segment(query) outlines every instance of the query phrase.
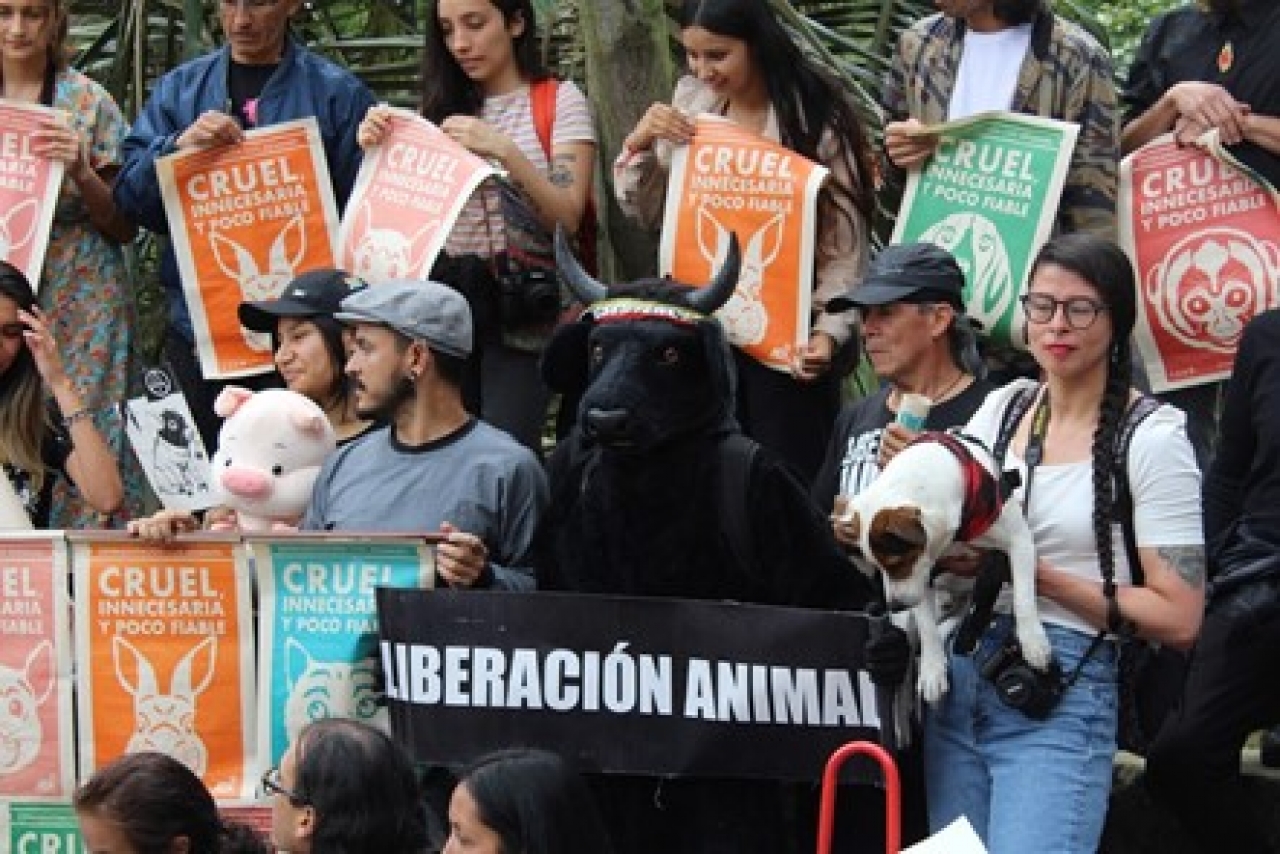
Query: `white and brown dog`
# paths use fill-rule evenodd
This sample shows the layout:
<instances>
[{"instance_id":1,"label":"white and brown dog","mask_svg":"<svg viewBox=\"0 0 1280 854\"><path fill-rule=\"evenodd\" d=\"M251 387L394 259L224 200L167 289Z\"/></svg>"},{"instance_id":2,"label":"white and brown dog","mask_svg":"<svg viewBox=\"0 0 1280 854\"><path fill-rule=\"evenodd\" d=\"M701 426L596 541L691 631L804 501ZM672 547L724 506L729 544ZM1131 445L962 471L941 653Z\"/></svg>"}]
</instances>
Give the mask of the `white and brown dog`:
<instances>
[{"instance_id":1,"label":"white and brown dog","mask_svg":"<svg viewBox=\"0 0 1280 854\"><path fill-rule=\"evenodd\" d=\"M837 508L837 518L857 545L852 557L864 572L882 571L889 603L911 608L920 638L920 668L917 689L926 702L936 703L947 691L948 679L937 604L930 582L934 565L956 544L1003 550L1010 561L1016 631L1026 661L1038 670L1049 666L1051 647L1038 615L1035 590L1035 555L1032 535L1018 504L1003 501L990 453L981 448L981 463L968 443L981 444L954 433L924 433L894 457L872 484Z\"/></svg>"}]
</instances>

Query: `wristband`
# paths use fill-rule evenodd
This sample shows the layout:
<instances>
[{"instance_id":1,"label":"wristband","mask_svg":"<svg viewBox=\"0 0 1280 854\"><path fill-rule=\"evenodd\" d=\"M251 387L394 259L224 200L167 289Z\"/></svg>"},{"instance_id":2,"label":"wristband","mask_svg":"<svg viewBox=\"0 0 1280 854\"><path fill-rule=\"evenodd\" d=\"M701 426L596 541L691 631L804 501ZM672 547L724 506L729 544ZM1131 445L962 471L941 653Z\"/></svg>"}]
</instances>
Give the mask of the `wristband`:
<instances>
[{"instance_id":1,"label":"wristband","mask_svg":"<svg viewBox=\"0 0 1280 854\"><path fill-rule=\"evenodd\" d=\"M90 419L94 413L87 407L82 407L62 417L61 422L64 429L70 430L77 422Z\"/></svg>"}]
</instances>

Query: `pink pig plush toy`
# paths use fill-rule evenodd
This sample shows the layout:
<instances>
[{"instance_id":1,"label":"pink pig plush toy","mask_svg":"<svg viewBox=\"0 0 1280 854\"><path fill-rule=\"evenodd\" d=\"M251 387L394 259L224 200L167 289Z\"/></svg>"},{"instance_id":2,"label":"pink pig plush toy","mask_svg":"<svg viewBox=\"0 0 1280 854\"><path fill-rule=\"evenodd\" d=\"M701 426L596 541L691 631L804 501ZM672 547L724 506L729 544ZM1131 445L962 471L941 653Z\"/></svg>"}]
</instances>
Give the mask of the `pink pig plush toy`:
<instances>
[{"instance_id":1,"label":"pink pig plush toy","mask_svg":"<svg viewBox=\"0 0 1280 854\"><path fill-rule=\"evenodd\" d=\"M220 431L217 451L212 460L212 476L220 502L236 511L240 529L251 533L295 527L307 506L315 480L326 457L336 448L336 436L322 409L310 399L291 390L271 389L255 393L235 386L224 388L214 403L215 412L226 419Z\"/></svg>"}]
</instances>

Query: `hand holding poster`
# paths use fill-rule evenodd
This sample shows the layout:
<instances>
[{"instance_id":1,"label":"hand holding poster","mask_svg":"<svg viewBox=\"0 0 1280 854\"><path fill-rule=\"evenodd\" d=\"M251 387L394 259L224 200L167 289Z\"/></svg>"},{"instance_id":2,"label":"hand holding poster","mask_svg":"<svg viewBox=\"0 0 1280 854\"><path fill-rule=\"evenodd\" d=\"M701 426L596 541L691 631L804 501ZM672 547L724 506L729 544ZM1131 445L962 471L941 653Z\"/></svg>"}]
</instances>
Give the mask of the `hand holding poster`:
<instances>
[{"instance_id":1,"label":"hand holding poster","mask_svg":"<svg viewBox=\"0 0 1280 854\"><path fill-rule=\"evenodd\" d=\"M74 784L70 636L65 544L61 536L26 534L0 538L0 698L0 798L14 797L48 799L70 797Z\"/></svg>"},{"instance_id":2,"label":"hand holding poster","mask_svg":"<svg viewBox=\"0 0 1280 854\"><path fill-rule=\"evenodd\" d=\"M254 797L257 780L252 750L253 694L253 638L247 564L238 541L209 535L165 547L105 534L71 536L75 594L79 739L81 771L84 775L123 753L150 749L165 753L188 765L219 800Z\"/></svg>"},{"instance_id":3,"label":"hand holding poster","mask_svg":"<svg viewBox=\"0 0 1280 854\"><path fill-rule=\"evenodd\" d=\"M1176 144L1168 134L1135 151L1122 162L1119 199L1121 244L1135 266L1139 287L1139 317L1134 340L1154 392L1215 381L1229 376L1243 328L1255 314L1280 306L1280 201L1276 190L1229 155L1213 137L1204 141L1209 150Z\"/></svg>"},{"instance_id":4,"label":"hand holding poster","mask_svg":"<svg viewBox=\"0 0 1280 854\"><path fill-rule=\"evenodd\" d=\"M762 363L779 371L788 371L793 348L806 344L809 336L818 193L829 171L779 144L757 136L718 116L698 116L692 143L675 148L672 158L660 248L660 270L689 285L705 285L726 258L730 234L737 234L742 254L742 266L736 292L716 314L730 341Z\"/></svg>"},{"instance_id":5,"label":"hand holding poster","mask_svg":"<svg viewBox=\"0 0 1280 854\"><path fill-rule=\"evenodd\" d=\"M1003 345L1023 346L1017 299L1024 289L1034 255L1051 234L1079 129L1078 125L1035 116L990 111L950 123L920 129L920 135L939 135L938 149L922 168L909 174L891 243L925 242L935 243L953 253L966 275L965 296L968 314L981 323L985 334Z\"/></svg>"},{"instance_id":6,"label":"hand holding poster","mask_svg":"<svg viewBox=\"0 0 1280 854\"><path fill-rule=\"evenodd\" d=\"M338 222L333 192L316 119L308 118L248 131L242 143L180 152L157 160L156 167L187 304L190 310L202 373L207 378L228 378L263 373L271 369L270 336L241 328L236 312L240 301L275 299L297 273L319 267L334 267L334 240Z\"/></svg>"},{"instance_id":7,"label":"hand holding poster","mask_svg":"<svg viewBox=\"0 0 1280 854\"><path fill-rule=\"evenodd\" d=\"M32 150L32 135L48 123L66 121L61 113L51 108L0 99L0 232L0 258L23 271L33 289L38 288L52 223L65 169L63 162L35 156Z\"/></svg>"},{"instance_id":8,"label":"hand holding poster","mask_svg":"<svg viewBox=\"0 0 1280 854\"><path fill-rule=\"evenodd\" d=\"M390 108L390 130L382 143L365 154L339 232L339 266L374 285L394 279L427 277L461 210L479 183L498 172L488 163L453 141L431 122L406 110Z\"/></svg>"}]
</instances>

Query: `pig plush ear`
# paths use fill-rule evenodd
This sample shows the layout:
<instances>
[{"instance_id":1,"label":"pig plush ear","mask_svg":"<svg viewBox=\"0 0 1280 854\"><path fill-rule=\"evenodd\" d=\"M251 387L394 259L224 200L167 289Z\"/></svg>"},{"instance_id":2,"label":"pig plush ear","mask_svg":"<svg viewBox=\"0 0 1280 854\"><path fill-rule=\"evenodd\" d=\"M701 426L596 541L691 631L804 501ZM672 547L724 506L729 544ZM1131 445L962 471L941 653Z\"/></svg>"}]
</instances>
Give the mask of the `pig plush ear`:
<instances>
[{"instance_id":1,"label":"pig plush ear","mask_svg":"<svg viewBox=\"0 0 1280 854\"><path fill-rule=\"evenodd\" d=\"M241 387L227 386L219 394L214 403L214 413L225 419L231 416L237 411L250 399L254 396L254 392Z\"/></svg>"},{"instance_id":2,"label":"pig plush ear","mask_svg":"<svg viewBox=\"0 0 1280 854\"><path fill-rule=\"evenodd\" d=\"M289 422L303 434L316 439L324 437L329 431L329 424L327 418L322 414L296 410L289 413Z\"/></svg>"}]
</instances>

